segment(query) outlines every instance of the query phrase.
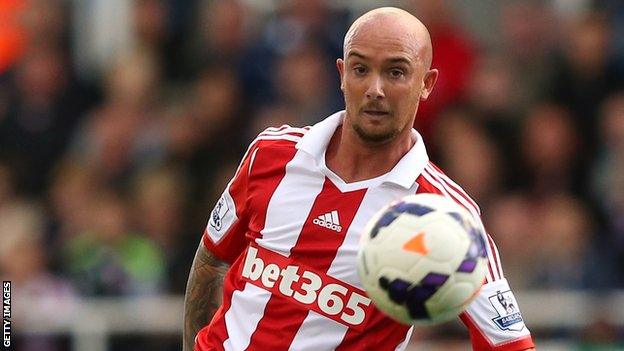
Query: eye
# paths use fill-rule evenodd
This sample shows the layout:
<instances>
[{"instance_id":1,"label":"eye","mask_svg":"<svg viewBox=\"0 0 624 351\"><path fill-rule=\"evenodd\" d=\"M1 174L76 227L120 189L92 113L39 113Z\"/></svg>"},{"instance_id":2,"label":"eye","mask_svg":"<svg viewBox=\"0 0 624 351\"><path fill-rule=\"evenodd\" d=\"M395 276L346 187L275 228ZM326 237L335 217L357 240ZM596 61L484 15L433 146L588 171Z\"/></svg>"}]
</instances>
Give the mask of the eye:
<instances>
[{"instance_id":1,"label":"eye","mask_svg":"<svg viewBox=\"0 0 624 351\"><path fill-rule=\"evenodd\" d=\"M367 73L367 71L366 67L357 65L353 69L354 73L357 75L363 75Z\"/></svg>"},{"instance_id":2,"label":"eye","mask_svg":"<svg viewBox=\"0 0 624 351\"><path fill-rule=\"evenodd\" d=\"M404 76L404 72L402 69L394 68L395 69L391 69L389 72L390 77L395 78L402 78L400 77Z\"/></svg>"}]
</instances>

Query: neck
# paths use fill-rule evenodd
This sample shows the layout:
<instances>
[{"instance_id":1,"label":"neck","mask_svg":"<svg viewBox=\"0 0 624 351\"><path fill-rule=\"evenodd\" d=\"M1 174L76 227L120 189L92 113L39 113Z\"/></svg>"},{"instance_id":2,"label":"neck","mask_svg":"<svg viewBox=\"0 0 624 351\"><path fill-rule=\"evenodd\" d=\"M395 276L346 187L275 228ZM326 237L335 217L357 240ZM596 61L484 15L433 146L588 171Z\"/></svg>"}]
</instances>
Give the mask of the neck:
<instances>
[{"instance_id":1,"label":"neck","mask_svg":"<svg viewBox=\"0 0 624 351\"><path fill-rule=\"evenodd\" d=\"M407 128L390 141L381 144L373 143L368 143L361 139L352 128L345 127L342 125L337 128L329 143L326 153L326 165L343 180L348 183L371 179L387 173L392 170L399 161L411 148L414 144L412 137L411 128Z\"/></svg>"}]
</instances>

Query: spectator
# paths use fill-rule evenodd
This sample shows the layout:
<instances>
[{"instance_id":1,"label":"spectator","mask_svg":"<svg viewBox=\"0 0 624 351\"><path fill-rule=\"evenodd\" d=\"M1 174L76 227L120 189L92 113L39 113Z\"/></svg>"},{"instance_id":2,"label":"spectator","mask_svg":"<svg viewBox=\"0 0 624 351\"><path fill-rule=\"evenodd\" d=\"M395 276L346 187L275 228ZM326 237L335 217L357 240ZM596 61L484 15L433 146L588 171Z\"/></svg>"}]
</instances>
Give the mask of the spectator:
<instances>
[{"instance_id":1,"label":"spectator","mask_svg":"<svg viewBox=\"0 0 624 351\"><path fill-rule=\"evenodd\" d=\"M574 127L585 135L583 147L579 156L586 160L594 155L598 141L598 135L595 122L601 101L611 93L621 88L624 81L624 77L614 64L610 43L610 33L605 14L598 12L586 14L572 21L566 29L565 45L561 56L553 66L553 75L551 89L549 93L552 98L573 112Z\"/></svg>"},{"instance_id":2,"label":"spectator","mask_svg":"<svg viewBox=\"0 0 624 351\"><path fill-rule=\"evenodd\" d=\"M195 246L186 244L193 241L194 235L190 235L185 223L186 200L188 191L188 185L183 175L170 168L157 168L143 171L136 176L133 182L133 207L131 219L137 229L158 246L165 256L164 262L167 273L167 292L183 293L186 283L186 276L191 263L190 258L194 254ZM195 234L193 230L190 233Z\"/></svg>"},{"instance_id":3,"label":"spectator","mask_svg":"<svg viewBox=\"0 0 624 351\"><path fill-rule=\"evenodd\" d=\"M571 114L568 110L559 105L546 103L539 105L535 105L529 113L524 122L520 136L519 145L525 173L520 176L524 181L522 186L532 194L538 197L565 192L575 192L579 195L585 195L583 183L584 175L580 155L580 141L576 130L573 125Z\"/></svg>"},{"instance_id":4,"label":"spectator","mask_svg":"<svg viewBox=\"0 0 624 351\"><path fill-rule=\"evenodd\" d=\"M451 177L461 183L465 190L471 194L480 204L486 204L496 192L500 190L501 180L500 156L496 146L481 126L476 123L471 115L461 110L447 110L441 115L437 125L435 139L441 165Z\"/></svg>"},{"instance_id":5,"label":"spectator","mask_svg":"<svg viewBox=\"0 0 624 351\"><path fill-rule=\"evenodd\" d=\"M92 224L91 214L88 208L94 200L94 196L100 191L101 184L95 172L78 163L69 160L65 160L58 165L51 182L46 198L48 206L48 219L49 225L48 232L49 236L46 241L48 252L54 266L55 270L62 272L62 257L63 243L73 240L78 234L88 231Z\"/></svg>"},{"instance_id":6,"label":"spectator","mask_svg":"<svg viewBox=\"0 0 624 351\"><path fill-rule=\"evenodd\" d=\"M75 300L75 291L68 281L53 274L48 267L48 255L44 241L45 218L40 207L33 203L21 200L15 200L11 205L3 208L0 212L0 273L3 281L11 280L14 291L20 292L13 295L12 315L15 326L13 330L22 330L27 333L28 327L34 323L69 322L73 312ZM20 349L28 351L32 350L51 351L59 350L59 337L45 334L30 335L19 342Z\"/></svg>"},{"instance_id":7,"label":"spectator","mask_svg":"<svg viewBox=\"0 0 624 351\"><path fill-rule=\"evenodd\" d=\"M156 103L160 76L160 69L156 60L149 52L139 51L120 58L118 65L112 69L107 77L106 95L104 102L91 113L81 126L74 138L72 152L74 158L86 164L102 176L105 181L117 184L128 179L128 175L133 168L150 161L151 152L158 152L159 140L153 137L154 127L159 120L159 104Z\"/></svg>"},{"instance_id":8,"label":"spectator","mask_svg":"<svg viewBox=\"0 0 624 351\"><path fill-rule=\"evenodd\" d=\"M331 98L329 85L331 81L328 67L323 63L327 60L320 49L312 45L303 45L291 51L280 59L277 65L274 86L276 87L278 100L292 109L295 120L293 125L310 125L316 123L319 114L328 115L339 109Z\"/></svg>"},{"instance_id":9,"label":"spectator","mask_svg":"<svg viewBox=\"0 0 624 351\"><path fill-rule=\"evenodd\" d=\"M513 83L510 94L513 98L512 110L517 111L521 114L526 112L532 105L538 103L544 97L549 80L549 73L552 68L553 55L557 48L556 43L560 41L559 22L553 10L554 6L542 1L510 1L502 4L499 19L501 29L500 38L500 53L506 68L510 71Z\"/></svg>"},{"instance_id":10,"label":"spectator","mask_svg":"<svg viewBox=\"0 0 624 351\"><path fill-rule=\"evenodd\" d=\"M416 121L416 127L427 140L431 135L433 127L441 111L448 107L463 101L468 91L469 80L473 72L476 58L476 46L472 37L457 18L449 1L431 0L421 1L407 0L405 4L407 9L422 20L429 30L432 40L435 44L432 67L437 68L440 72L436 85L435 91L426 102L419 107L419 115Z\"/></svg>"},{"instance_id":11,"label":"spectator","mask_svg":"<svg viewBox=\"0 0 624 351\"><path fill-rule=\"evenodd\" d=\"M223 64L229 63L234 67L238 66L244 55L249 42L248 41L251 34L251 17L250 9L241 2L237 0L217 0L215 1L204 1L199 5L198 31L199 36L196 50L200 54L195 58L200 60L201 65L218 63Z\"/></svg>"},{"instance_id":12,"label":"spectator","mask_svg":"<svg viewBox=\"0 0 624 351\"><path fill-rule=\"evenodd\" d=\"M65 150L68 139L85 110L93 102L88 92L83 91L71 81L66 61L61 51L53 47L44 46L31 48L16 68L12 85L14 86L13 94L9 96L4 116L0 116L0 158L10 162L15 173L19 191L32 195L39 194L46 188L50 170Z\"/></svg>"},{"instance_id":13,"label":"spectator","mask_svg":"<svg viewBox=\"0 0 624 351\"><path fill-rule=\"evenodd\" d=\"M597 237L596 228L587 208L577 199L566 194L561 194L546 198L540 204L534 217L536 236L539 240L534 242L532 257L535 273L531 286L537 288L580 288L597 287L592 283L611 278L610 272L603 270L592 271L590 261L592 253L592 240Z\"/></svg>"},{"instance_id":14,"label":"spectator","mask_svg":"<svg viewBox=\"0 0 624 351\"><path fill-rule=\"evenodd\" d=\"M604 103L599 124L599 128L602 142L599 155L594 166L593 183L593 190L596 201L599 202L614 221L623 216L619 215L624 213L624 178L621 176L624 172L624 94L620 93L611 96Z\"/></svg>"},{"instance_id":15,"label":"spectator","mask_svg":"<svg viewBox=\"0 0 624 351\"><path fill-rule=\"evenodd\" d=\"M68 273L81 295L88 296L110 296L156 294L163 291L165 275L165 258L163 253L155 243L144 235L131 230L129 226L129 212L126 202L118 195L109 190L105 190L96 196L89 209L91 224L88 230L79 234L70 241L65 243L64 262Z\"/></svg>"},{"instance_id":16,"label":"spectator","mask_svg":"<svg viewBox=\"0 0 624 351\"><path fill-rule=\"evenodd\" d=\"M175 19L174 3L158 0L139 0L131 2L132 6L131 15L132 28L131 28L135 42L134 46L151 52L161 64L163 77L172 82L176 82L185 77L189 73L183 63L183 57L179 54L184 44L183 39L179 33L175 31L174 24Z\"/></svg>"},{"instance_id":17,"label":"spectator","mask_svg":"<svg viewBox=\"0 0 624 351\"><path fill-rule=\"evenodd\" d=\"M527 289L532 283L539 267L534 264L532 259L536 244L541 241L534 228L535 209L528 196L518 193L509 193L492 200L483 212L487 214L484 220L485 227L497 241L501 257L505 260L505 273L514 280L510 282L512 287L520 289Z\"/></svg>"},{"instance_id":18,"label":"spectator","mask_svg":"<svg viewBox=\"0 0 624 351\"><path fill-rule=\"evenodd\" d=\"M188 173L192 182L190 194L193 199L199 201L204 198L208 185L223 163L227 162L233 158L233 154L243 150L243 141L247 138L246 127L247 107L241 95L241 86L229 68L218 66L204 70L194 85L189 105L189 115L183 116L181 121L171 120L173 124L182 123L188 127L180 126L178 130L186 135L186 139L170 140L177 143L175 148L179 150L189 150L186 154L171 154L174 161ZM172 139L176 135L171 134ZM182 131L184 127L186 132Z\"/></svg>"},{"instance_id":19,"label":"spectator","mask_svg":"<svg viewBox=\"0 0 624 351\"><path fill-rule=\"evenodd\" d=\"M604 103L601 110L601 116L598 127L600 132L600 137L602 141L598 156L594 162L591 180L592 193L594 202L598 205L605 217L605 227L609 236L607 242L610 249L614 249L618 257L623 257L624 253L624 178L621 174L624 174L624 96L621 92L611 96ZM620 270L624 272L624 264L620 259L618 265Z\"/></svg>"}]
</instances>

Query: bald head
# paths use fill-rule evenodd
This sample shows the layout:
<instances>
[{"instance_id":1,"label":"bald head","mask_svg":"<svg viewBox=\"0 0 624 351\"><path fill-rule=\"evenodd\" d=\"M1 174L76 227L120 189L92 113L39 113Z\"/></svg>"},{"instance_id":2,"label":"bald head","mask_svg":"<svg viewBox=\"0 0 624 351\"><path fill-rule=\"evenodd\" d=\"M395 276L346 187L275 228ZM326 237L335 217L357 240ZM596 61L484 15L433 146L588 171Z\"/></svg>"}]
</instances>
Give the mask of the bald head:
<instances>
[{"instance_id":1,"label":"bald head","mask_svg":"<svg viewBox=\"0 0 624 351\"><path fill-rule=\"evenodd\" d=\"M346 56L352 43L360 39L366 39L372 36L390 37L396 40L402 41L413 48L418 59L421 59L427 69L431 68L432 56L432 45L429 33L423 23L410 13L401 9L392 7L383 7L369 11L358 18L350 27L345 36L343 47L344 55Z\"/></svg>"},{"instance_id":2,"label":"bald head","mask_svg":"<svg viewBox=\"0 0 624 351\"><path fill-rule=\"evenodd\" d=\"M412 145L412 128L420 101L427 100L436 82L439 72L431 68L432 54L431 40L428 31L420 21L407 12L396 8L386 7L373 10L363 15L354 22L347 32L344 42L344 57L335 61L341 78L341 89L344 95L346 115L344 120L346 135L351 131L359 140L368 145L380 145L394 140L405 145Z\"/></svg>"}]
</instances>

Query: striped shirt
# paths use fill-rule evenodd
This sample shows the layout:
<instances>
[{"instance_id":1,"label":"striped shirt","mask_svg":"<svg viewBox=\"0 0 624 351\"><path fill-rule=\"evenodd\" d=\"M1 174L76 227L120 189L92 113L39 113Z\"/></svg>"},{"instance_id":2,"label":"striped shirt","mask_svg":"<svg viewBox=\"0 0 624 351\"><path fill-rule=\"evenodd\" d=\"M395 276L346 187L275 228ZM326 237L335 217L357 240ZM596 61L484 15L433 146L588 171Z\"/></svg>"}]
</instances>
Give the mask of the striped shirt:
<instances>
[{"instance_id":1,"label":"striped shirt","mask_svg":"<svg viewBox=\"0 0 624 351\"><path fill-rule=\"evenodd\" d=\"M429 160L422 138L413 130L414 145L387 174L368 180L346 183L325 165L325 151L331 137L343 120L344 112L340 111L312 127L298 128L286 126L266 129L252 142L236 172L211 214L203 239L204 246L220 259L232 264L224 280L223 303L209 324L200 331L196 338L195 350L404 350L411 335L411 328L393 321L375 308L363 290L356 269L356 258L361 234L366 223L373 214L390 202L414 193L437 193L452 199L466 208L480 221L480 210L473 200ZM476 299L459 318L469 327L474 350L520 350L532 346L530 334L523 322L516 303L504 277L496 247L488 234L488 270L485 284Z\"/></svg>"}]
</instances>

